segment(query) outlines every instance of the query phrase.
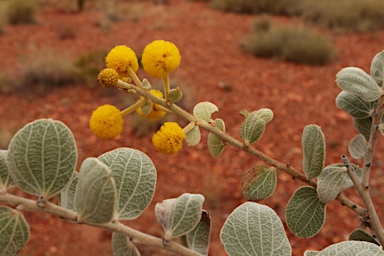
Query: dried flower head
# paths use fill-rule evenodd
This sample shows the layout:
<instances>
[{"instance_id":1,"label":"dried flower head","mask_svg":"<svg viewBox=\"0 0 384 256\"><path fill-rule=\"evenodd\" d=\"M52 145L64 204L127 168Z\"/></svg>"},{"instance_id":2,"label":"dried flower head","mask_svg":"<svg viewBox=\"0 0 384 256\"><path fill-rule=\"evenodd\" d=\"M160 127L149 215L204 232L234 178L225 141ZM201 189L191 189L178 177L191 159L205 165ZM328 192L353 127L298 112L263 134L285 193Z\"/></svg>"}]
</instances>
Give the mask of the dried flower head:
<instances>
[{"instance_id":1,"label":"dried flower head","mask_svg":"<svg viewBox=\"0 0 384 256\"><path fill-rule=\"evenodd\" d=\"M180 53L176 45L170 42L162 40L156 40L151 43L147 45L144 49L142 56L142 62L144 70L150 75L161 78L166 76L167 73L170 73L176 69L180 65L181 57Z\"/></svg>"},{"instance_id":2,"label":"dried flower head","mask_svg":"<svg viewBox=\"0 0 384 256\"><path fill-rule=\"evenodd\" d=\"M141 116L150 119L151 121L155 121L165 116L166 114L166 112L162 110L159 109L159 105L158 105L154 103L150 103L151 105L151 110L149 114L143 114L141 107L137 109L137 113ZM150 93L155 96L160 98L164 98L162 92L158 90L150 90ZM140 97L140 100L144 99L142 98L144 97Z\"/></svg>"},{"instance_id":3,"label":"dried flower head","mask_svg":"<svg viewBox=\"0 0 384 256\"><path fill-rule=\"evenodd\" d=\"M184 140L186 136L182 128L175 122L165 122L160 129L160 130L153 135L152 141L156 149L157 150L162 153L167 154L172 154L176 153L182 148L183 140Z\"/></svg>"},{"instance_id":4,"label":"dried flower head","mask_svg":"<svg viewBox=\"0 0 384 256\"><path fill-rule=\"evenodd\" d=\"M121 115L120 110L114 106L106 104L97 108L92 114L90 120L90 128L93 133L97 136L101 138L106 139L112 138L118 135L122 132L123 126L123 119Z\"/></svg>"},{"instance_id":5,"label":"dried flower head","mask_svg":"<svg viewBox=\"0 0 384 256\"><path fill-rule=\"evenodd\" d=\"M99 73L98 78L99 83L104 87L109 87L114 86L117 84L119 77L119 75L116 70L115 70L111 68L105 68Z\"/></svg>"},{"instance_id":6,"label":"dried flower head","mask_svg":"<svg viewBox=\"0 0 384 256\"><path fill-rule=\"evenodd\" d=\"M120 45L113 48L108 54L106 58L106 64L107 68L111 68L115 70L116 70L120 77L124 77L128 76L128 67L130 66L133 70L135 72L137 71L139 66L138 64L138 60L134 51L130 48L124 45Z\"/></svg>"}]
</instances>

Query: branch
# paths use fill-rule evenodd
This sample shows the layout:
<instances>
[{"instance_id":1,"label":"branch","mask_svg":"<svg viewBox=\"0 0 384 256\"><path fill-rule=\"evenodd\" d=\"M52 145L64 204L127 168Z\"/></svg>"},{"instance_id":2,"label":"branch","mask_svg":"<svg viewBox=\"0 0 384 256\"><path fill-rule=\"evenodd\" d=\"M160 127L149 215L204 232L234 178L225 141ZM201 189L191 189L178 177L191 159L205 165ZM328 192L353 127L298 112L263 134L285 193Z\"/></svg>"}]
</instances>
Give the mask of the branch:
<instances>
[{"instance_id":1,"label":"branch","mask_svg":"<svg viewBox=\"0 0 384 256\"><path fill-rule=\"evenodd\" d=\"M130 238L132 242L138 244L142 244L163 249L177 253L181 255L188 256L202 256L202 255L187 248L177 243L172 241L164 243L163 239L152 236L131 228L119 222L112 222L100 224L82 223L78 223L93 226L107 230L115 231L124 235ZM25 211L38 212L45 212L71 222L76 223L77 219L77 214L74 212L66 209L54 204L47 202L43 208L38 206L37 201L32 200L6 193L7 194L0 194L0 202L8 205L16 207L17 210Z\"/></svg>"}]
</instances>

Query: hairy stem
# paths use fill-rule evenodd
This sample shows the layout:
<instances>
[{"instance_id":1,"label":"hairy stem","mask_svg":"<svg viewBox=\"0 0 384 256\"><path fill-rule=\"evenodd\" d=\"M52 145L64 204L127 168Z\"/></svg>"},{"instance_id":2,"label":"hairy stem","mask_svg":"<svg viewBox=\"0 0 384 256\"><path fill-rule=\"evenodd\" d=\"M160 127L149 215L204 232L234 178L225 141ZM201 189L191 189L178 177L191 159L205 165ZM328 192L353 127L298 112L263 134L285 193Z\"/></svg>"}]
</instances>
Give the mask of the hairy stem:
<instances>
[{"instance_id":1,"label":"hairy stem","mask_svg":"<svg viewBox=\"0 0 384 256\"><path fill-rule=\"evenodd\" d=\"M202 255L187 248L177 243L172 241L164 243L163 239L155 237L131 228L119 222L107 222L109 223L96 224L84 223L80 223L93 226L107 230L115 231L124 235L130 238L132 238L132 242L139 244L142 244L167 250L186 256L202 256ZM74 212L66 209L54 204L47 202L44 207L39 207L36 201L13 195L8 193L3 195L0 194L0 202L8 205L16 207L16 209L23 211L40 212L45 212L55 216L57 216L65 220L76 223L77 218L77 214Z\"/></svg>"}]
</instances>

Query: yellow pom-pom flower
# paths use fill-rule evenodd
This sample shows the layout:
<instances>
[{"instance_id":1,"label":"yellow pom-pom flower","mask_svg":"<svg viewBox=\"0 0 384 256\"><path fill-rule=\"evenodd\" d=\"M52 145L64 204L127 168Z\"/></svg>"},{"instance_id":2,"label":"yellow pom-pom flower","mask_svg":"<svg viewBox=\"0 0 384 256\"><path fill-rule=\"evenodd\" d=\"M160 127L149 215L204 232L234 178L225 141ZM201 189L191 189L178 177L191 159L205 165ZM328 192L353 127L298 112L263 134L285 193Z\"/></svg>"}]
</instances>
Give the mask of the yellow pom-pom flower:
<instances>
[{"instance_id":1,"label":"yellow pom-pom flower","mask_svg":"<svg viewBox=\"0 0 384 256\"><path fill-rule=\"evenodd\" d=\"M109 87L114 86L117 84L119 77L119 75L116 70L109 68L105 68L99 73L98 78L99 83L104 87Z\"/></svg>"},{"instance_id":2,"label":"yellow pom-pom flower","mask_svg":"<svg viewBox=\"0 0 384 256\"><path fill-rule=\"evenodd\" d=\"M123 119L119 109L114 106L106 104L97 108L92 114L90 120L90 128L93 133L97 136L101 138L106 139L112 138L118 135L122 132L123 126Z\"/></svg>"},{"instance_id":3,"label":"yellow pom-pom flower","mask_svg":"<svg viewBox=\"0 0 384 256\"><path fill-rule=\"evenodd\" d=\"M181 56L179 51L175 44L167 41L161 40L156 40L151 43L147 45L144 49L142 56L142 62L144 70L151 76L160 77L160 78L165 77L167 73L170 73L176 69L180 64L181 60Z\"/></svg>"},{"instance_id":4,"label":"yellow pom-pom flower","mask_svg":"<svg viewBox=\"0 0 384 256\"><path fill-rule=\"evenodd\" d=\"M124 45L120 45L115 47L110 51L106 57L106 64L107 68L111 68L117 71L117 73L121 76L119 77L124 77L128 76L128 69L130 66L135 73L138 69L139 68L138 61L138 60L134 51L130 48Z\"/></svg>"},{"instance_id":5,"label":"yellow pom-pom flower","mask_svg":"<svg viewBox=\"0 0 384 256\"><path fill-rule=\"evenodd\" d=\"M159 105L153 103L149 103L151 104L151 110L149 114L143 114L141 107L137 109L137 113L141 116L150 119L151 121L155 121L165 116L166 114L166 112L162 110L159 109ZM150 93L155 96L160 98L164 98L162 92L158 90L150 90ZM140 97L140 100L143 100L143 97Z\"/></svg>"},{"instance_id":6,"label":"yellow pom-pom flower","mask_svg":"<svg viewBox=\"0 0 384 256\"><path fill-rule=\"evenodd\" d=\"M165 154L172 154L176 153L182 148L183 140L184 140L186 136L183 130L177 123L173 122L165 122L160 129L160 130L153 135L152 141L157 151L158 151Z\"/></svg>"}]
</instances>

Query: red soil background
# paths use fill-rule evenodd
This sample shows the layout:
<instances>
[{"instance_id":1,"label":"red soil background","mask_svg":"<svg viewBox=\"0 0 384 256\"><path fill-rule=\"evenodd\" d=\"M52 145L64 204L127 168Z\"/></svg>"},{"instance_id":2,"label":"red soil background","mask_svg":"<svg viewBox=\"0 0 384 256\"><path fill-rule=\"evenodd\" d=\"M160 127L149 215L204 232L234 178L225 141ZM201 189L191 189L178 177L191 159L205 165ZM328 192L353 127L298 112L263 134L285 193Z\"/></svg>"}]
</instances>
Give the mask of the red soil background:
<instances>
[{"instance_id":1,"label":"red soil background","mask_svg":"<svg viewBox=\"0 0 384 256\"><path fill-rule=\"evenodd\" d=\"M31 47L38 50L33 53L38 55L39 49L49 48L75 59L82 54L95 50L109 49L124 43L140 53L145 45L156 39L165 39L173 42L178 46L182 56L181 67L171 75L179 81L178 86L185 91L188 99L194 104L201 101L211 101L221 109L215 116L225 120L228 134L236 138L240 138L239 128L243 118L238 112L243 109L251 111L266 107L274 111L275 117L268 125L265 133L254 147L282 162L287 163L300 170L302 161L301 134L304 127L309 124L321 125L327 141L326 164L339 163L341 154L347 153L347 144L357 133L352 127L352 120L334 104L340 90L335 83L335 75L342 67L357 66L368 72L373 56L384 49L384 30L360 34L350 33L336 34L329 30L314 29L328 36L337 50L339 58L333 63L322 66L308 66L258 58L241 52L239 45L250 32L255 16L227 13L211 9L206 3L173 0L167 5L155 5L151 3L131 4L124 5L126 16L108 29L101 28L102 15L95 6L88 6L83 13L70 12L64 8L49 6L39 10L36 24L19 26L7 26L4 35L0 36L0 68L12 72L17 77L21 63L28 57ZM127 101L135 100L135 96L123 94L115 89L74 85L47 89L44 93L35 93L36 87L24 87L16 92L0 94L0 130L3 141L27 123L38 118L51 118L63 121L73 132L77 143L79 155L79 165L86 157L97 156L116 147L130 147L140 149L151 157L157 167L158 181L153 202L138 220L125 222L130 226L157 236L162 236L162 229L156 220L153 211L155 204L169 198L177 197L183 193L200 193L207 197L203 207L210 212L213 224L209 255L226 255L219 238L219 232L227 216L239 205L245 201L241 194L241 178L243 173L253 165L262 162L229 145L218 159L211 158L206 143L207 133L203 132L202 142L194 148L185 146L177 155L167 156L156 153L151 143L151 137L135 137L127 117L122 135L112 140L102 140L95 137L88 128L89 116L97 106L108 103L113 104L122 109L127 107ZM111 255L111 232L82 225L72 224L46 214L24 213L31 227L31 239L19 255ZM311 239L299 239L285 228L293 248L293 255L302 255L306 249L320 250L330 244L347 239L348 235L359 223L359 216L335 201L327 205L327 218L323 229ZM262 202L274 209L284 222L284 213L287 202L296 189L304 184L292 180L290 176L279 171L277 188L273 196ZM378 179L383 165L380 155L384 154L383 140L380 136L372 173L372 194L380 216L384 208L383 187ZM275 24L301 25L301 20L282 17L273 17ZM142 255L171 255L165 251L139 246ZM74 31L74 37L66 40L58 38L64 29ZM361 206L361 201L354 190L350 189L344 193ZM138 72L142 79L147 76L142 72ZM229 85L229 89L223 89L222 84Z\"/></svg>"}]
</instances>

